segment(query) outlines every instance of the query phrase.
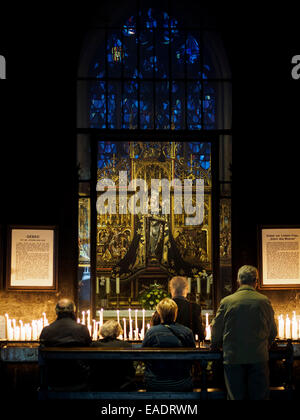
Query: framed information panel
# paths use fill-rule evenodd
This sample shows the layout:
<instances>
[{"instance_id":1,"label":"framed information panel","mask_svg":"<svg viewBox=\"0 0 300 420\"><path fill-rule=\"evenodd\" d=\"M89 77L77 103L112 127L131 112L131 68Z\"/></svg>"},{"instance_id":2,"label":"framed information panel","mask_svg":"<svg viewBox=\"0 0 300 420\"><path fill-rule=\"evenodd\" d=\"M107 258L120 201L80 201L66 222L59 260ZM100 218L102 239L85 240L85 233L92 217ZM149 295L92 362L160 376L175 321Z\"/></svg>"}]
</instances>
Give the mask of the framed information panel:
<instances>
[{"instance_id":1,"label":"framed information panel","mask_svg":"<svg viewBox=\"0 0 300 420\"><path fill-rule=\"evenodd\" d=\"M56 227L50 226L11 226L8 228L7 255L7 274L6 289L11 290L44 291L57 291L57 245L58 235Z\"/></svg>"},{"instance_id":2,"label":"framed information panel","mask_svg":"<svg viewBox=\"0 0 300 420\"><path fill-rule=\"evenodd\" d=\"M259 264L260 280L259 289L283 289L300 288L300 226L260 226L258 230L259 256Z\"/></svg>"}]
</instances>

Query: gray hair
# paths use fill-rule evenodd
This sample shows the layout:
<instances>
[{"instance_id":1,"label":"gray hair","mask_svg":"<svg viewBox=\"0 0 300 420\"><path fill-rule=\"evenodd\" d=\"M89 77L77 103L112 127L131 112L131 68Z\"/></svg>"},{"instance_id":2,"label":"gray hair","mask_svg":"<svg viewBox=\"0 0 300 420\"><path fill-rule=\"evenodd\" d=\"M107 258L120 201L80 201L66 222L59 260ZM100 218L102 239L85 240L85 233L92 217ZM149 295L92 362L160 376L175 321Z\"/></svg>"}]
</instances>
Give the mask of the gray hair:
<instances>
[{"instance_id":1,"label":"gray hair","mask_svg":"<svg viewBox=\"0 0 300 420\"><path fill-rule=\"evenodd\" d=\"M57 302L55 310L56 310L56 314L70 313L74 313L76 309L74 302L71 300L66 298L62 298L64 299L61 299Z\"/></svg>"},{"instance_id":2,"label":"gray hair","mask_svg":"<svg viewBox=\"0 0 300 420\"><path fill-rule=\"evenodd\" d=\"M258 271L256 267L249 265L245 265L241 267L238 272L238 280L241 285L244 284L246 284L251 285L257 281L258 277Z\"/></svg>"},{"instance_id":3,"label":"gray hair","mask_svg":"<svg viewBox=\"0 0 300 420\"><path fill-rule=\"evenodd\" d=\"M122 335L123 331L121 325L115 320L109 320L105 322L101 328L100 332L103 338L107 338L108 337L113 338L117 338L121 333Z\"/></svg>"},{"instance_id":4,"label":"gray hair","mask_svg":"<svg viewBox=\"0 0 300 420\"><path fill-rule=\"evenodd\" d=\"M184 290L188 288L188 282L186 277L178 276L171 278L169 285L172 294L179 296L183 294ZM172 292L173 290L173 294Z\"/></svg>"}]
</instances>

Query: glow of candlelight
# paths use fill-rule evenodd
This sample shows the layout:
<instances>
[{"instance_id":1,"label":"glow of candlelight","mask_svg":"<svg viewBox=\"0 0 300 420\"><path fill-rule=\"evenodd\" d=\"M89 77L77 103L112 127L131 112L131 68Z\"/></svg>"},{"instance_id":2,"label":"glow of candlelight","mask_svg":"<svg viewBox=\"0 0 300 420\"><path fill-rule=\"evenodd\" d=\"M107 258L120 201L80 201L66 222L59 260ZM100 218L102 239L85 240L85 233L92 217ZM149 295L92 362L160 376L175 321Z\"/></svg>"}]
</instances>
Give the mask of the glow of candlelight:
<instances>
[{"instance_id":1,"label":"glow of candlelight","mask_svg":"<svg viewBox=\"0 0 300 420\"><path fill-rule=\"evenodd\" d=\"M290 339L291 337L291 325L290 320L288 315L286 315L286 330L285 337L286 339Z\"/></svg>"}]
</instances>

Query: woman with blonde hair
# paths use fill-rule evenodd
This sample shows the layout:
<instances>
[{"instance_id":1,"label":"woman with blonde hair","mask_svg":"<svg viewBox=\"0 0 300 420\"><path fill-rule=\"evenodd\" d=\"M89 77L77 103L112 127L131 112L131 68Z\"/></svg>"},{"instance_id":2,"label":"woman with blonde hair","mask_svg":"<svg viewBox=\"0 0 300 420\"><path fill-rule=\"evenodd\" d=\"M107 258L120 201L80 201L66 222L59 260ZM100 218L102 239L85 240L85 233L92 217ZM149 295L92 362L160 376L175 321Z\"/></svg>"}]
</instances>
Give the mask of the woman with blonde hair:
<instances>
[{"instance_id":1,"label":"woman with blonde hair","mask_svg":"<svg viewBox=\"0 0 300 420\"><path fill-rule=\"evenodd\" d=\"M195 348L195 343L193 334L190 329L176 322L178 308L173 299L165 298L157 306L157 311L160 317L161 323L153 326L148 330L142 343L142 347L166 348L173 347ZM150 361L146 363L145 380L147 390L152 391L190 391L193 387L191 372L191 362L183 362L179 363L175 361Z\"/></svg>"}]
</instances>

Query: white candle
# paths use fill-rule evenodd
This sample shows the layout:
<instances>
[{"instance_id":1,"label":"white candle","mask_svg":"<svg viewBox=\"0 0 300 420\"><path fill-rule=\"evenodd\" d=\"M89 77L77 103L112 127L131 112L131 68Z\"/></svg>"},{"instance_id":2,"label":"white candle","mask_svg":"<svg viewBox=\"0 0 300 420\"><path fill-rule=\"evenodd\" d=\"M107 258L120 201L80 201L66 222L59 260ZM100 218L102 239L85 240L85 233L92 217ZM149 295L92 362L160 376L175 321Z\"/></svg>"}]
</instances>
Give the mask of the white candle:
<instances>
[{"instance_id":1,"label":"white candle","mask_svg":"<svg viewBox=\"0 0 300 420\"><path fill-rule=\"evenodd\" d=\"M138 330L138 311L139 310L135 309L135 330Z\"/></svg>"},{"instance_id":2,"label":"white candle","mask_svg":"<svg viewBox=\"0 0 300 420\"><path fill-rule=\"evenodd\" d=\"M286 339L290 339L291 337L291 325L290 320L287 314L286 316L286 330L285 337Z\"/></svg>"},{"instance_id":3,"label":"white candle","mask_svg":"<svg viewBox=\"0 0 300 420\"><path fill-rule=\"evenodd\" d=\"M117 310L117 322L120 323L120 312L121 311Z\"/></svg>"},{"instance_id":4,"label":"white candle","mask_svg":"<svg viewBox=\"0 0 300 420\"><path fill-rule=\"evenodd\" d=\"M116 277L116 294L120 294L120 278L118 277Z\"/></svg>"},{"instance_id":5,"label":"white candle","mask_svg":"<svg viewBox=\"0 0 300 420\"><path fill-rule=\"evenodd\" d=\"M133 320L131 319L130 318L129 325L130 323L129 328L130 326L129 335L129 340L133 340Z\"/></svg>"},{"instance_id":6,"label":"white candle","mask_svg":"<svg viewBox=\"0 0 300 420\"><path fill-rule=\"evenodd\" d=\"M35 341L38 339L38 335L37 324L35 320L33 320L32 323L32 340Z\"/></svg>"},{"instance_id":7,"label":"white candle","mask_svg":"<svg viewBox=\"0 0 300 420\"><path fill-rule=\"evenodd\" d=\"M145 332L145 309L143 309L142 312L142 333L144 336Z\"/></svg>"},{"instance_id":8,"label":"white candle","mask_svg":"<svg viewBox=\"0 0 300 420\"><path fill-rule=\"evenodd\" d=\"M103 308L101 308L100 313L100 327L102 327L103 323Z\"/></svg>"},{"instance_id":9,"label":"white candle","mask_svg":"<svg viewBox=\"0 0 300 420\"><path fill-rule=\"evenodd\" d=\"M127 340L126 325L126 320L127 319L123 318L123 326L124 340Z\"/></svg>"},{"instance_id":10,"label":"white candle","mask_svg":"<svg viewBox=\"0 0 300 420\"><path fill-rule=\"evenodd\" d=\"M282 315L281 314L278 318L278 335L279 339L284 339L284 320Z\"/></svg>"},{"instance_id":11,"label":"white candle","mask_svg":"<svg viewBox=\"0 0 300 420\"><path fill-rule=\"evenodd\" d=\"M20 325L20 339L21 341L25 341L26 340L25 327L23 324L22 320L19 321Z\"/></svg>"},{"instance_id":12,"label":"white candle","mask_svg":"<svg viewBox=\"0 0 300 420\"><path fill-rule=\"evenodd\" d=\"M188 278L188 293L191 293L191 278Z\"/></svg>"},{"instance_id":13,"label":"white candle","mask_svg":"<svg viewBox=\"0 0 300 420\"><path fill-rule=\"evenodd\" d=\"M292 326L292 339L296 340L298 338L297 329L297 324L296 315L295 311L293 311Z\"/></svg>"},{"instance_id":14,"label":"white candle","mask_svg":"<svg viewBox=\"0 0 300 420\"><path fill-rule=\"evenodd\" d=\"M201 282L199 277L197 277L197 293L200 294L201 292Z\"/></svg>"},{"instance_id":15,"label":"white candle","mask_svg":"<svg viewBox=\"0 0 300 420\"><path fill-rule=\"evenodd\" d=\"M32 337L32 329L30 325L31 324L25 324L25 328L26 332L25 334L26 338L27 341L31 341Z\"/></svg>"},{"instance_id":16,"label":"white candle","mask_svg":"<svg viewBox=\"0 0 300 420\"><path fill-rule=\"evenodd\" d=\"M19 341L20 339L20 327L16 326L14 328L14 340Z\"/></svg>"},{"instance_id":17,"label":"white candle","mask_svg":"<svg viewBox=\"0 0 300 420\"><path fill-rule=\"evenodd\" d=\"M147 328L149 331L150 327L150 323L147 323Z\"/></svg>"},{"instance_id":18,"label":"white candle","mask_svg":"<svg viewBox=\"0 0 300 420\"><path fill-rule=\"evenodd\" d=\"M82 311L82 323L84 326L85 322L85 311Z\"/></svg>"},{"instance_id":19,"label":"white candle","mask_svg":"<svg viewBox=\"0 0 300 420\"><path fill-rule=\"evenodd\" d=\"M88 310L87 313L87 322L89 328L90 325L90 310Z\"/></svg>"},{"instance_id":20,"label":"white candle","mask_svg":"<svg viewBox=\"0 0 300 420\"><path fill-rule=\"evenodd\" d=\"M206 335L205 339L207 340L211 340L211 328L209 324L207 327L206 325Z\"/></svg>"},{"instance_id":21,"label":"white candle","mask_svg":"<svg viewBox=\"0 0 300 420\"><path fill-rule=\"evenodd\" d=\"M110 294L110 279L108 276L106 279L106 294Z\"/></svg>"}]
</instances>

